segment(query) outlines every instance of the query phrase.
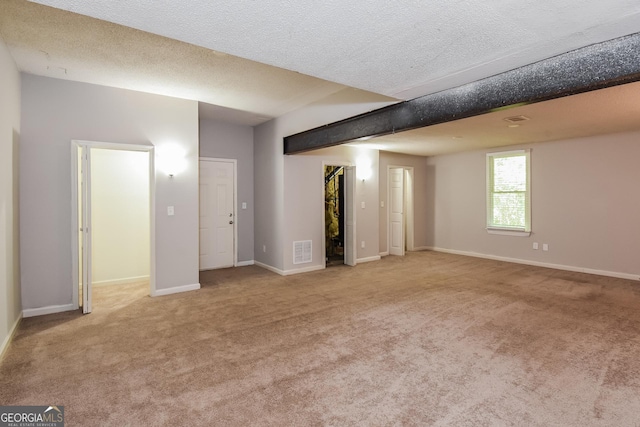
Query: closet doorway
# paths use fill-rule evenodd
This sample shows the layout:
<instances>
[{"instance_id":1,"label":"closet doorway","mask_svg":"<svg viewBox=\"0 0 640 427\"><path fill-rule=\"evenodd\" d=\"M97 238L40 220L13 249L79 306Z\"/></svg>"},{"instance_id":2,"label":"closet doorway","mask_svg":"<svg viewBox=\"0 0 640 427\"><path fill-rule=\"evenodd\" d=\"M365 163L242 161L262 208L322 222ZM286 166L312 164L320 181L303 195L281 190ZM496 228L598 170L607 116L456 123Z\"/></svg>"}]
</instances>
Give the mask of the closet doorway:
<instances>
[{"instance_id":1,"label":"closet doorway","mask_svg":"<svg viewBox=\"0 0 640 427\"><path fill-rule=\"evenodd\" d=\"M355 167L347 165L323 165L323 192L324 208L323 239L325 251L325 267L340 265L356 266L356 235L355 204Z\"/></svg>"},{"instance_id":2,"label":"closet doorway","mask_svg":"<svg viewBox=\"0 0 640 427\"><path fill-rule=\"evenodd\" d=\"M72 217L73 303L86 314L92 312L92 293L94 286L108 286L141 282L148 283L150 294L154 294L155 285L154 270L154 208L154 183L153 146L79 141L71 141L72 175Z\"/></svg>"}]
</instances>

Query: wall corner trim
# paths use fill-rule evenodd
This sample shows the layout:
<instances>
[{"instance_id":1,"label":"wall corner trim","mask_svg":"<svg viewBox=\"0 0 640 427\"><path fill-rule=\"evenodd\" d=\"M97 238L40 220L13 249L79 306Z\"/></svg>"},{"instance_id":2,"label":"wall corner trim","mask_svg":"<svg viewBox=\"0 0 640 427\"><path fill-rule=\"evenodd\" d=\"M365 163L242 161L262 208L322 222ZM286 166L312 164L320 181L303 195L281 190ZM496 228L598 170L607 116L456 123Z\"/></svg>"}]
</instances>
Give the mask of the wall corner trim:
<instances>
[{"instance_id":1,"label":"wall corner trim","mask_svg":"<svg viewBox=\"0 0 640 427\"><path fill-rule=\"evenodd\" d=\"M44 315L76 310L78 308L73 304L67 304L63 305L48 306L39 308L29 309L23 309L23 318L25 318Z\"/></svg>"},{"instance_id":2,"label":"wall corner trim","mask_svg":"<svg viewBox=\"0 0 640 427\"><path fill-rule=\"evenodd\" d=\"M493 260L534 266L574 272L578 272L583 273L603 276L637 281L640 280L640 273L636 274L606 271L593 269L582 267L571 266L556 264L513 258L491 255L473 252L434 247L424 248L432 251L488 259Z\"/></svg>"},{"instance_id":3,"label":"wall corner trim","mask_svg":"<svg viewBox=\"0 0 640 427\"><path fill-rule=\"evenodd\" d=\"M355 261L358 263L363 263L375 261L379 261L381 258L380 254L376 256L368 257L364 258L360 258Z\"/></svg>"},{"instance_id":4,"label":"wall corner trim","mask_svg":"<svg viewBox=\"0 0 640 427\"><path fill-rule=\"evenodd\" d=\"M389 255L389 251L384 251L386 252L380 252L379 255L381 258L385 256L388 256Z\"/></svg>"},{"instance_id":5,"label":"wall corner trim","mask_svg":"<svg viewBox=\"0 0 640 427\"><path fill-rule=\"evenodd\" d=\"M20 314L9 331L9 332L0 346L0 362L1 362L14 336L23 317L22 311Z\"/></svg>"},{"instance_id":6,"label":"wall corner trim","mask_svg":"<svg viewBox=\"0 0 640 427\"><path fill-rule=\"evenodd\" d=\"M169 295L177 293L199 290L201 287L200 283L195 283L197 284L186 285L169 288L163 289L157 289L151 296L153 297Z\"/></svg>"}]
</instances>

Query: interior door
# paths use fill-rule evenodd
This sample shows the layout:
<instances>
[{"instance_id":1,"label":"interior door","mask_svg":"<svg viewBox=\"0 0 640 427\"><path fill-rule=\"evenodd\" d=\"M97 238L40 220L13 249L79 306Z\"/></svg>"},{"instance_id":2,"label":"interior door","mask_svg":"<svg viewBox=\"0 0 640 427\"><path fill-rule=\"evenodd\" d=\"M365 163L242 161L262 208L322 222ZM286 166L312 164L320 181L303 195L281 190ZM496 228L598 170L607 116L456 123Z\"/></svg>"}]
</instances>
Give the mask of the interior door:
<instances>
[{"instance_id":1,"label":"interior door","mask_svg":"<svg viewBox=\"0 0 640 427\"><path fill-rule=\"evenodd\" d=\"M90 149L86 146L82 146L78 149L81 150L80 168L79 191L78 197L79 203L79 209L78 216L80 227L79 231L80 235L79 241L80 245L79 254L80 259L79 261L80 277L82 289L82 305L83 313L87 314L92 311L91 300L92 289L91 288L92 275L91 264L92 255L91 250L91 235L90 231L91 225L90 175Z\"/></svg>"},{"instance_id":2,"label":"interior door","mask_svg":"<svg viewBox=\"0 0 640 427\"><path fill-rule=\"evenodd\" d=\"M405 251L404 234L404 172L403 168L391 168L389 172L390 204L390 255L396 255L403 256Z\"/></svg>"},{"instance_id":3,"label":"interior door","mask_svg":"<svg viewBox=\"0 0 640 427\"><path fill-rule=\"evenodd\" d=\"M346 167L344 170L345 189L344 194L345 212L344 231L345 229L344 246L344 264L352 266L356 266L356 229L355 206L355 167Z\"/></svg>"},{"instance_id":4,"label":"interior door","mask_svg":"<svg viewBox=\"0 0 640 427\"><path fill-rule=\"evenodd\" d=\"M233 162L201 160L199 177L200 183L199 189L200 203L200 269L204 270L228 267L234 266L234 229L235 215L234 182L235 166Z\"/></svg>"}]
</instances>

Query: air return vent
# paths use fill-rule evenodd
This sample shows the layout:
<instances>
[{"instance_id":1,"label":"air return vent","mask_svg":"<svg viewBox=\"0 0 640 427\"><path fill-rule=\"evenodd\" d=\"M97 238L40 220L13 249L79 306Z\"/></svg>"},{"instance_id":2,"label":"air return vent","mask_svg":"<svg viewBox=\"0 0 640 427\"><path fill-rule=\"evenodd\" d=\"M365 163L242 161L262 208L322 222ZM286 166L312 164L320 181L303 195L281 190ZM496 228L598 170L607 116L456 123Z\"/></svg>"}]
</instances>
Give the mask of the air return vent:
<instances>
[{"instance_id":1,"label":"air return vent","mask_svg":"<svg viewBox=\"0 0 640 427\"><path fill-rule=\"evenodd\" d=\"M297 241L293 242L293 263L295 264L308 263L312 261L312 240L307 240L305 241Z\"/></svg>"},{"instance_id":2,"label":"air return vent","mask_svg":"<svg viewBox=\"0 0 640 427\"><path fill-rule=\"evenodd\" d=\"M526 116L520 115L518 116L512 116L504 118L503 120L509 123L515 124L513 123L518 123L530 120L530 118Z\"/></svg>"}]
</instances>

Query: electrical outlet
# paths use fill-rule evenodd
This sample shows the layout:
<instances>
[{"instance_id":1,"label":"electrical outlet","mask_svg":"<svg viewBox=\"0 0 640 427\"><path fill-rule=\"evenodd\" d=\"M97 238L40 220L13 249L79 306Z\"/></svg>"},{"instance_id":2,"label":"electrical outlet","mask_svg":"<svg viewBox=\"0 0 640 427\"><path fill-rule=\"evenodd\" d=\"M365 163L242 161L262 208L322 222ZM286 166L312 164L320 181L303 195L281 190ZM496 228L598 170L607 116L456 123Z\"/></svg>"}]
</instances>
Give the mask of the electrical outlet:
<instances>
[{"instance_id":1,"label":"electrical outlet","mask_svg":"<svg viewBox=\"0 0 640 427\"><path fill-rule=\"evenodd\" d=\"M361 203L361 208L364 209L365 209L365 203L363 200Z\"/></svg>"},{"instance_id":2,"label":"electrical outlet","mask_svg":"<svg viewBox=\"0 0 640 427\"><path fill-rule=\"evenodd\" d=\"M384 208L384 201L381 201L380 203L380 207L383 208Z\"/></svg>"},{"instance_id":3,"label":"electrical outlet","mask_svg":"<svg viewBox=\"0 0 640 427\"><path fill-rule=\"evenodd\" d=\"M533 244L533 248L534 250L538 250L539 249L539 245L538 242L534 242Z\"/></svg>"},{"instance_id":4,"label":"electrical outlet","mask_svg":"<svg viewBox=\"0 0 640 427\"><path fill-rule=\"evenodd\" d=\"M548 251L549 249L549 245L547 243L543 243L543 251Z\"/></svg>"},{"instance_id":5,"label":"electrical outlet","mask_svg":"<svg viewBox=\"0 0 640 427\"><path fill-rule=\"evenodd\" d=\"M169 216L173 216L175 213L174 206L168 206L167 209L167 215Z\"/></svg>"},{"instance_id":6,"label":"electrical outlet","mask_svg":"<svg viewBox=\"0 0 640 427\"><path fill-rule=\"evenodd\" d=\"M365 241L361 241L361 248L365 248Z\"/></svg>"},{"instance_id":7,"label":"electrical outlet","mask_svg":"<svg viewBox=\"0 0 640 427\"><path fill-rule=\"evenodd\" d=\"M242 202L242 206L241 204L243 210L247 209L247 204L246 202Z\"/></svg>"}]
</instances>

